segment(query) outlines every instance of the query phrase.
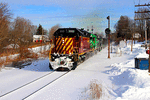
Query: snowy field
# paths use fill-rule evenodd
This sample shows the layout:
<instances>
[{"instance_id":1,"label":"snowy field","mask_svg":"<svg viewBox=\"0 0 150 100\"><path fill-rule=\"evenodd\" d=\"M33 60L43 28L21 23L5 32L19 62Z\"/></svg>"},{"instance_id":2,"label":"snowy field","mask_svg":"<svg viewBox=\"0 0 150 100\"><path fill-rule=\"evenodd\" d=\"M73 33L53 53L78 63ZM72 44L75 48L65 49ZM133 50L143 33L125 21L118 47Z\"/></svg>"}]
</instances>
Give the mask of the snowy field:
<instances>
[{"instance_id":1,"label":"snowy field","mask_svg":"<svg viewBox=\"0 0 150 100\"><path fill-rule=\"evenodd\" d=\"M37 54L39 55L37 56L41 56L42 55L41 52L50 50L51 45L49 44L50 45L46 45L32 48L28 48L28 50L32 53L33 52ZM12 60L18 57L20 54L15 54L13 55L12 55L0 57L0 60L5 61L8 59ZM12 48L13 44L9 45L5 48L9 48L7 47ZM4 67L4 65L1 66ZM10 66L9 64L8 66ZM10 46L12 47L9 47ZM0 70L1 70L1 69L0 68Z\"/></svg>"},{"instance_id":2,"label":"snowy field","mask_svg":"<svg viewBox=\"0 0 150 100\"><path fill-rule=\"evenodd\" d=\"M96 55L95 55L87 60L83 63L78 66L77 68L53 83L42 89L28 98L26 99L29 100L92 100L90 88L90 86L89 86L91 82L95 82L101 86L102 88L102 96L99 100L150 100L150 76L148 72L148 70L145 70L135 69L134 58L137 57L144 58L148 58L148 54L146 54L146 52L145 48L141 47L141 43L137 42L133 46L133 51L131 52L131 44L129 41L128 45L121 46L120 53L116 55L114 48L118 48L114 46L113 47L113 51L111 54L110 59L106 58L108 57L107 52L107 48L104 49ZM7 95L3 97L1 97L4 94L37 78L50 72L52 72L53 71L49 69L48 63L49 63L48 59L41 59L43 60L38 60L33 62L31 65L25 66L25 68L21 69L14 68L10 67L4 67L0 72L0 96L0 100L20 100L21 95L18 93L15 95L11 96ZM31 89L25 91L25 94L30 93ZM48 81L52 78L47 78ZM41 81L42 84L46 81ZM63 72L58 72L61 73ZM35 84L38 85L40 84Z\"/></svg>"}]
</instances>

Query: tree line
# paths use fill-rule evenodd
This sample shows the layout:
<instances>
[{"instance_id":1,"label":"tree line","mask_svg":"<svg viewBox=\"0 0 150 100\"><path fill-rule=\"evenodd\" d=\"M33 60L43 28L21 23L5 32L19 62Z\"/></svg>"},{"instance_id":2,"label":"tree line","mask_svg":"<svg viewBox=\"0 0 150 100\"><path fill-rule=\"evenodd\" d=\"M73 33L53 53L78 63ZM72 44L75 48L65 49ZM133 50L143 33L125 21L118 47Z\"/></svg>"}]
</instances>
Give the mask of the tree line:
<instances>
[{"instance_id":1,"label":"tree line","mask_svg":"<svg viewBox=\"0 0 150 100\"><path fill-rule=\"evenodd\" d=\"M21 49L19 49L20 52L24 52L25 49L29 47L33 40L33 35L48 35L49 37L49 39L53 39L53 38L52 34L61 26L59 24L54 26L50 29L49 28L49 32L45 29L43 29L42 25L39 24L39 26L33 25L31 21L30 20L19 16L12 21L13 17L13 15L10 10L8 4L4 3L0 3L0 55L5 49L3 48L10 44L13 44L13 48L14 50L17 46Z\"/></svg>"},{"instance_id":2,"label":"tree line","mask_svg":"<svg viewBox=\"0 0 150 100\"><path fill-rule=\"evenodd\" d=\"M125 39L127 40L132 38L133 34L135 33L139 33L141 35L140 40L144 40L145 36L145 20L142 20L145 18L150 18L150 13L135 13L135 14L134 18L139 20L136 20L132 19L127 16L120 16L120 18L117 23L116 23L114 27L115 29L115 36L116 34L115 40L118 41ZM148 8L142 7L144 8L139 8L137 11L139 12L150 11L150 8L146 7ZM150 35L149 28L150 20L148 19L147 20L147 28L148 38L150 38L150 36L149 33Z\"/></svg>"}]
</instances>

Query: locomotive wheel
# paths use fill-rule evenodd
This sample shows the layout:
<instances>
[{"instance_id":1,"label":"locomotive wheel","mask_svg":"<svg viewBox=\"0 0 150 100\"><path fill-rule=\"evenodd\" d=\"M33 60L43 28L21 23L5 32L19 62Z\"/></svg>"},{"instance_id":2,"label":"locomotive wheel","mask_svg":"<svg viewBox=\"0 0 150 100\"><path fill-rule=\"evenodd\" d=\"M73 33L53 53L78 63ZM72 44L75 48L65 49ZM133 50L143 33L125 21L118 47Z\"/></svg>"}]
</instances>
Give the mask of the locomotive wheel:
<instances>
[{"instance_id":1,"label":"locomotive wheel","mask_svg":"<svg viewBox=\"0 0 150 100\"><path fill-rule=\"evenodd\" d=\"M77 66L77 62L74 62L73 64L73 68L70 70L75 70Z\"/></svg>"},{"instance_id":2,"label":"locomotive wheel","mask_svg":"<svg viewBox=\"0 0 150 100\"><path fill-rule=\"evenodd\" d=\"M78 55L76 54L74 55L73 56L73 61L76 62L78 61Z\"/></svg>"},{"instance_id":3,"label":"locomotive wheel","mask_svg":"<svg viewBox=\"0 0 150 100\"><path fill-rule=\"evenodd\" d=\"M93 55L93 52L90 52L90 57L94 56Z\"/></svg>"},{"instance_id":4,"label":"locomotive wheel","mask_svg":"<svg viewBox=\"0 0 150 100\"><path fill-rule=\"evenodd\" d=\"M50 63L49 62L49 67L52 71L53 69Z\"/></svg>"},{"instance_id":5,"label":"locomotive wheel","mask_svg":"<svg viewBox=\"0 0 150 100\"><path fill-rule=\"evenodd\" d=\"M86 58L84 58L86 57L82 58L82 62L84 62Z\"/></svg>"},{"instance_id":6,"label":"locomotive wheel","mask_svg":"<svg viewBox=\"0 0 150 100\"><path fill-rule=\"evenodd\" d=\"M96 49L94 54L97 54L97 50Z\"/></svg>"},{"instance_id":7,"label":"locomotive wheel","mask_svg":"<svg viewBox=\"0 0 150 100\"><path fill-rule=\"evenodd\" d=\"M96 55L98 52L98 50L96 50Z\"/></svg>"},{"instance_id":8,"label":"locomotive wheel","mask_svg":"<svg viewBox=\"0 0 150 100\"><path fill-rule=\"evenodd\" d=\"M87 60L90 56L89 52L88 54L87 52L85 60Z\"/></svg>"}]
</instances>

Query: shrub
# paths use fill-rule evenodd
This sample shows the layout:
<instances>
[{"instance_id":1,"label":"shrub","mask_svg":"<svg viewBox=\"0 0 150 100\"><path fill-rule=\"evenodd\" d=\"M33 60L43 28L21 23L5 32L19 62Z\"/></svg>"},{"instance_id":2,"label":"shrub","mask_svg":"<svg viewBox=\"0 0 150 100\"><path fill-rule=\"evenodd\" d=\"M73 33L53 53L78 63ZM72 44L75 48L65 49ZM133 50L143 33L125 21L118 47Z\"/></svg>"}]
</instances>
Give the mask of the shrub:
<instances>
[{"instance_id":1,"label":"shrub","mask_svg":"<svg viewBox=\"0 0 150 100\"><path fill-rule=\"evenodd\" d=\"M82 93L81 100L100 100L98 99L102 98L102 85L101 84L97 84L99 83L95 80L93 81L91 81L87 88L84 88L84 91Z\"/></svg>"},{"instance_id":2,"label":"shrub","mask_svg":"<svg viewBox=\"0 0 150 100\"><path fill-rule=\"evenodd\" d=\"M5 61L0 59L0 72L1 70L1 69L4 63L4 62Z\"/></svg>"},{"instance_id":3,"label":"shrub","mask_svg":"<svg viewBox=\"0 0 150 100\"><path fill-rule=\"evenodd\" d=\"M92 81L90 84L90 94L93 100L94 99L100 99L100 98L102 95L102 85L97 83L96 81Z\"/></svg>"}]
</instances>

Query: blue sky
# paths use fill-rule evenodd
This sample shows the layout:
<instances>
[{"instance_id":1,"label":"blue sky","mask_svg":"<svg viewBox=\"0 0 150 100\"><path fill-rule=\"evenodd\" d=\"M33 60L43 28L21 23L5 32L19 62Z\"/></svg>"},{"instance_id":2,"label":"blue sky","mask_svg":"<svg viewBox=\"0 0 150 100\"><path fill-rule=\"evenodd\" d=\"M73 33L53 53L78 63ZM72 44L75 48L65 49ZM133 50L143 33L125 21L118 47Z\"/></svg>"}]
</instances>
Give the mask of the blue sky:
<instances>
[{"instance_id":1,"label":"blue sky","mask_svg":"<svg viewBox=\"0 0 150 100\"><path fill-rule=\"evenodd\" d=\"M150 1L148 0L0 0L0 2L3 2L8 3L10 9L13 14L13 18L14 18L18 17L16 16L23 17L30 20L33 24L38 26L40 23L45 29L49 30L53 25L59 24L63 27L73 27L82 28L80 27L87 29L87 27L91 28L92 24L94 27L94 31L100 32L104 32L105 28L107 28L107 25L108 21L105 17L110 16L111 20L111 30L114 30L114 26L119 19L121 15L125 15L131 18L132 20L134 17L134 12L137 8L134 7L134 4L141 4L150 3Z\"/></svg>"}]
</instances>

